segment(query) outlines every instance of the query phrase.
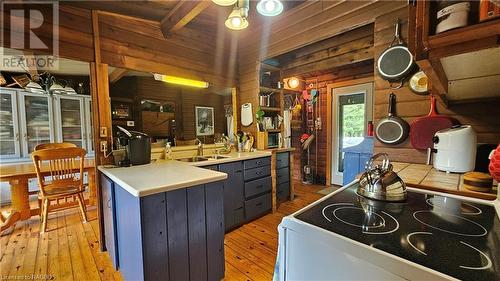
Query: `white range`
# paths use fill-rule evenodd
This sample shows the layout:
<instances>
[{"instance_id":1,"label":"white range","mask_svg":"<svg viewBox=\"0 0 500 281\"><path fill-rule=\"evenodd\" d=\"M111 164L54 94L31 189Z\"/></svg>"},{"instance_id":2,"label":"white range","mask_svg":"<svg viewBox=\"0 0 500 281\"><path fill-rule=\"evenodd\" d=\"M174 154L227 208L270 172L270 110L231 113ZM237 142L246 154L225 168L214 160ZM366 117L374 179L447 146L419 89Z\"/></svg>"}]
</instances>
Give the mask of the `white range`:
<instances>
[{"instance_id":1,"label":"white range","mask_svg":"<svg viewBox=\"0 0 500 281\"><path fill-rule=\"evenodd\" d=\"M408 199L403 203L388 203L366 199L356 193L358 182L355 181L348 185L289 216L284 218L279 226L279 250L274 280L472 280L476 281L489 280L500 280L500 199L488 201L408 188Z\"/></svg>"}]
</instances>

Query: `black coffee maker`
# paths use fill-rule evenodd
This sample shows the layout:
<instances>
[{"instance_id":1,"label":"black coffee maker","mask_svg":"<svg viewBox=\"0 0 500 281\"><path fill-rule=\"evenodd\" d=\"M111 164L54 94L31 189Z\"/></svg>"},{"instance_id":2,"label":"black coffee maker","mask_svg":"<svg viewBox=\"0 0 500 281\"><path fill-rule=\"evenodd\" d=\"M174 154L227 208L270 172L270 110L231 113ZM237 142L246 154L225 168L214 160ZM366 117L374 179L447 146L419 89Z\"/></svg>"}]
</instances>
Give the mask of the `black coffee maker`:
<instances>
[{"instance_id":1,"label":"black coffee maker","mask_svg":"<svg viewBox=\"0 0 500 281\"><path fill-rule=\"evenodd\" d=\"M151 138L146 134L139 132L133 131L129 131L119 126L116 127L121 131L118 131L118 141L120 145L126 147L126 157L120 161L120 166L140 165L147 164L151 162Z\"/></svg>"}]
</instances>

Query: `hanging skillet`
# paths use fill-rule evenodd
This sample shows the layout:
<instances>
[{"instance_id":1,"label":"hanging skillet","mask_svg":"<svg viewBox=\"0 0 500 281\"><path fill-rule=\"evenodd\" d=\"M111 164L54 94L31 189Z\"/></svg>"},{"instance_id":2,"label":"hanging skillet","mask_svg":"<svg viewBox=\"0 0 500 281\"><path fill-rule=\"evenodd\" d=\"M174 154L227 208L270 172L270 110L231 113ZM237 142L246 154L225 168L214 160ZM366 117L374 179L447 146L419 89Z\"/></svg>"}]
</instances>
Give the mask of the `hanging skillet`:
<instances>
[{"instance_id":1,"label":"hanging skillet","mask_svg":"<svg viewBox=\"0 0 500 281\"><path fill-rule=\"evenodd\" d=\"M391 88L396 89L403 87L404 80L415 68L416 65L413 56L403 41L400 36L400 20L397 19L395 27L395 36L389 47L379 56L377 63L377 69L380 76L391 83L391 84ZM393 87L392 85L395 82L399 82L399 86Z\"/></svg>"},{"instance_id":2,"label":"hanging skillet","mask_svg":"<svg viewBox=\"0 0 500 281\"><path fill-rule=\"evenodd\" d=\"M381 142L385 144L398 144L406 140L409 134L410 127L408 123L404 120L396 115L396 110L395 105L396 101L396 97L394 93L391 93L389 99L389 112L388 117L384 118L380 120L376 128L375 134L377 139Z\"/></svg>"}]
</instances>

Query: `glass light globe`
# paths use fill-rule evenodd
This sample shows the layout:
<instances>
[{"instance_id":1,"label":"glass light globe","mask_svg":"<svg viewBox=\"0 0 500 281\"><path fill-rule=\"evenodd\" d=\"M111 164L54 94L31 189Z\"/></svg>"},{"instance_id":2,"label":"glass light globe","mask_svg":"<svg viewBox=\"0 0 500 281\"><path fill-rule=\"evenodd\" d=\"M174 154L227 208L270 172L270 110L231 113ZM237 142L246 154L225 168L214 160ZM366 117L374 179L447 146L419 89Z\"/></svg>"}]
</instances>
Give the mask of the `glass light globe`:
<instances>
[{"instance_id":1,"label":"glass light globe","mask_svg":"<svg viewBox=\"0 0 500 281\"><path fill-rule=\"evenodd\" d=\"M282 2L278 0L260 0L257 5L257 12L264 16L276 16L282 13L282 12L284 8Z\"/></svg>"},{"instance_id":2,"label":"glass light globe","mask_svg":"<svg viewBox=\"0 0 500 281\"><path fill-rule=\"evenodd\" d=\"M300 83L299 79L295 77L291 77L287 82L288 86L293 89L298 87Z\"/></svg>"}]
</instances>

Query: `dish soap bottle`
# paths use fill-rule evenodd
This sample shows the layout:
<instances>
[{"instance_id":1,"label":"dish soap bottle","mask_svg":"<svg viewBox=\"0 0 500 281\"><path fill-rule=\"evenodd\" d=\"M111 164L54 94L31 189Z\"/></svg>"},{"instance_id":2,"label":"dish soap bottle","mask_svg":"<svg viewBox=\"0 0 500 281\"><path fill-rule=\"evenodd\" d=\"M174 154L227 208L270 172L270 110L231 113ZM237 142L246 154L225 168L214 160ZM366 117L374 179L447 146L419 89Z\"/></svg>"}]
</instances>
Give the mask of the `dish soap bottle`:
<instances>
[{"instance_id":1,"label":"dish soap bottle","mask_svg":"<svg viewBox=\"0 0 500 281\"><path fill-rule=\"evenodd\" d=\"M171 160L172 158L171 152L172 153L171 147L171 143L169 142L167 142L165 146L164 154L164 158L167 160Z\"/></svg>"}]
</instances>

